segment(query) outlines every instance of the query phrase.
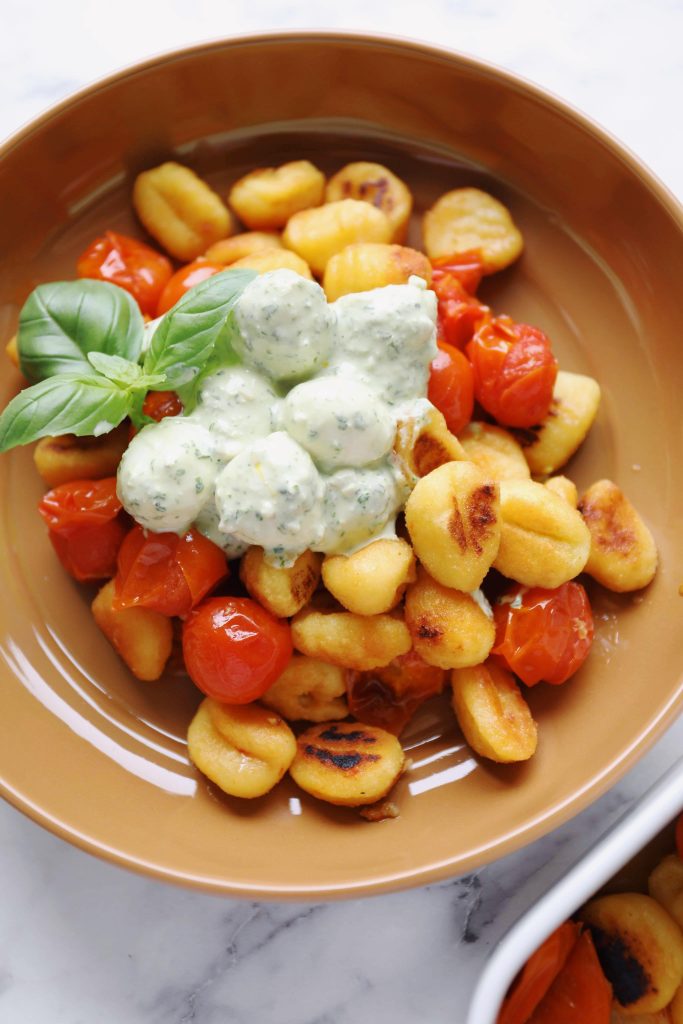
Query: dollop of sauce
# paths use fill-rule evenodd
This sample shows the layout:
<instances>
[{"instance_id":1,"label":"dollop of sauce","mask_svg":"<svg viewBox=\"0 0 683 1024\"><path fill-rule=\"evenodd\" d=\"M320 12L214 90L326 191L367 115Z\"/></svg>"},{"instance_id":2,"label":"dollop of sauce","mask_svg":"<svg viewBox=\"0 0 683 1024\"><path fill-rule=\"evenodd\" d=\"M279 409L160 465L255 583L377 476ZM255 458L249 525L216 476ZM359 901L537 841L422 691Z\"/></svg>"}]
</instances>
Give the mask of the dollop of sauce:
<instances>
[{"instance_id":1,"label":"dollop of sauce","mask_svg":"<svg viewBox=\"0 0 683 1024\"><path fill-rule=\"evenodd\" d=\"M436 298L421 279L343 297L328 305L322 287L286 269L260 275L246 287L235 306L235 321L239 334L234 344L242 364L219 369L202 380L196 406L188 415L169 417L140 431L131 441L119 468L118 492L125 509L148 530L183 532L193 525L235 558L250 545L260 545L273 565L290 565L306 548L328 553L347 553L381 536L392 535L396 516L406 499L410 486L392 452L398 421L424 417L430 364L436 353Z\"/></svg>"}]
</instances>

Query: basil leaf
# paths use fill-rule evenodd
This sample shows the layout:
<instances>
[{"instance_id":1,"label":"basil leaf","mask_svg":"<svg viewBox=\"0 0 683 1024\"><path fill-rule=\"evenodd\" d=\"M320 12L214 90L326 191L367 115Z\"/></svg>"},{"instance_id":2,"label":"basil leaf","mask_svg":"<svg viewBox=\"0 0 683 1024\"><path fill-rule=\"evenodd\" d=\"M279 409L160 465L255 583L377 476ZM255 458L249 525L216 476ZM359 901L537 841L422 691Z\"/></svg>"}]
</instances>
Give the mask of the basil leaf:
<instances>
[{"instance_id":1,"label":"basil leaf","mask_svg":"<svg viewBox=\"0 0 683 1024\"><path fill-rule=\"evenodd\" d=\"M154 333L143 364L146 373L165 373L167 380L163 390L170 390L189 384L201 372L215 348L221 343L222 336L228 334L228 316L245 287L257 276L255 271L244 269L235 269L218 273L191 289L166 315Z\"/></svg>"},{"instance_id":2,"label":"basil leaf","mask_svg":"<svg viewBox=\"0 0 683 1024\"><path fill-rule=\"evenodd\" d=\"M103 377L71 374L53 376L21 391L7 406L0 417L0 453L18 445L26 444L45 436L70 433L80 436L105 434L121 422L127 414L132 400L130 392Z\"/></svg>"},{"instance_id":3,"label":"basil leaf","mask_svg":"<svg viewBox=\"0 0 683 1024\"><path fill-rule=\"evenodd\" d=\"M86 354L92 351L102 352L137 361L141 351L143 332L143 319L137 304L128 292L112 284L94 280L83 280L42 284L32 292L21 311L17 341L21 371L30 381L38 381L56 374L71 373L91 373Z\"/></svg>"},{"instance_id":4,"label":"basil leaf","mask_svg":"<svg viewBox=\"0 0 683 1024\"><path fill-rule=\"evenodd\" d=\"M233 345L233 340L238 332L233 309L228 315L224 329L219 335L214 346L213 350L203 368L189 384L177 386L177 392L186 413L193 411L197 401L199 391L202 383L205 378L219 369L240 363L240 359Z\"/></svg>"},{"instance_id":5,"label":"basil leaf","mask_svg":"<svg viewBox=\"0 0 683 1024\"><path fill-rule=\"evenodd\" d=\"M145 374L141 366L137 363L117 356L99 352L90 352L87 357L89 362L94 369L105 377L125 387L149 389L164 383L166 377L162 374L150 375Z\"/></svg>"}]
</instances>

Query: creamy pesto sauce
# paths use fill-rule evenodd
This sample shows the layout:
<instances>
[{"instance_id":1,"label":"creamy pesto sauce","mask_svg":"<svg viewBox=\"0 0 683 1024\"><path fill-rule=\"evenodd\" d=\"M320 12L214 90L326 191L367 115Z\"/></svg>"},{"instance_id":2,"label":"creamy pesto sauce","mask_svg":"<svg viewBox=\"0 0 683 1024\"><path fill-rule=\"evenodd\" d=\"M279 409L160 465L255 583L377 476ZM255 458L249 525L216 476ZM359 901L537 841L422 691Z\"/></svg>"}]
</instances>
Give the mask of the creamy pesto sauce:
<instances>
[{"instance_id":1,"label":"creamy pesto sauce","mask_svg":"<svg viewBox=\"0 0 683 1024\"><path fill-rule=\"evenodd\" d=\"M204 379L194 411L144 428L132 441L120 465L118 491L126 510L148 530L183 532L192 524L235 558L251 544L260 545L275 565L290 565L305 549L346 554L379 537L394 535L394 520L410 490L392 451L398 420L422 421L430 405L425 398L430 364L435 354L436 298L420 279L342 298L329 305L320 286L284 269L261 275L248 285L234 308L239 337L235 345L244 364L222 369Z\"/></svg>"}]
</instances>

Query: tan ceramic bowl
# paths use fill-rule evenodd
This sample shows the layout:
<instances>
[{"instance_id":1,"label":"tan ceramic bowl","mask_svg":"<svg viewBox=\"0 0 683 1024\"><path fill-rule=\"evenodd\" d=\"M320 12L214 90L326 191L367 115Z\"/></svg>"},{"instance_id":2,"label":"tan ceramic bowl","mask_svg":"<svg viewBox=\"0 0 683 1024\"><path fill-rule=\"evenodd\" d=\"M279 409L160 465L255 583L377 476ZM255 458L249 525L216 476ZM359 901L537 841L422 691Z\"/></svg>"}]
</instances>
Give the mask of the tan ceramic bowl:
<instances>
[{"instance_id":1,"label":"tan ceramic bowl","mask_svg":"<svg viewBox=\"0 0 683 1024\"><path fill-rule=\"evenodd\" d=\"M599 422L569 470L580 486L607 475L624 487L653 529L662 555L656 583L637 597L618 598L593 590L599 634L588 665L566 688L538 687L529 696L540 730L540 750L530 764L506 769L472 759L446 706L428 706L406 734L412 769L396 790L401 817L375 825L308 798L288 782L254 803L238 803L215 792L188 762L183 737L198 695L182 675L143 685L133 679L91 621L86 590L70 581L57 563L34 507L42 491L28 450L0 458L3 623L0 704L0 781L4 795L33 818L79 846L145 873L230 894L301 898L366 893L435 880L474 868L543 834L584 807L632 765L681 708L680 576L683 565L683 489L677 463L681 453L683 220L679 206L636 160L586 120L528 84L472 60L408 42L360 37L295 34L214 43L150 61L89 88L26 128L0 150L0 336L14 334L18 310L30 289L41 281L74 276L74 258L90 239L107 227L142 234L130 211L131 183L136 172L175 155L222 188L250 167L306 156L330 172L352 158L384 161L411 184L420 210L446 189L467 183L487 187L509 205L526 238L526 252L518 265L486 283L484 294L500 309L548 331L564 368L592 373L605 389ZM4 367L2 404L17 387L17 376Z\"/></svg>"}]
</instances>

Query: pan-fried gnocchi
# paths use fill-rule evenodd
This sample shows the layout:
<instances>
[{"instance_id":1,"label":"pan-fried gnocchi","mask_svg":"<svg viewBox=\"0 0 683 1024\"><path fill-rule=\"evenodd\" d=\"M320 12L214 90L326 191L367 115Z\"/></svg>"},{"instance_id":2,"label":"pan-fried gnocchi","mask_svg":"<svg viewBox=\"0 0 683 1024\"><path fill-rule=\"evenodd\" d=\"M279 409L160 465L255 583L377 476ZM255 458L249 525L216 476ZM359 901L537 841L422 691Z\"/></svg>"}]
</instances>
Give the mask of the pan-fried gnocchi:
<instances>
[{"instance_id":1,"label":"pan-fried gnocchi","mask_svg":"<svg viewBox=\"0 0 683 1024\"><path fill-rule=\"evenodd\" d=\"M169 260L124 237L134 256L118 280L90 261L89 276L146 297L145 328L124 317L144 353L145 384L131 401L131 419L94 418L90 436L58 419L60 436L36 435L35 466L50 491L40 504L56 556L76 579L100 581L92 609L96 623L137 678L154 681L182 653L190 680L206 695L188 729L188 750L195 766L223 792L248 799L264 795L288 773L303 792L342 807L365 806L384 799L406 766L399 740L376 726L405 721L451 677L453 711L473 752L501 764L528 760L536 751L537 729L524 687L565 681L587 656L594 630L587 594L576 578L584 571L612 591L629 592L651 583L658 563L654 537L616 483L598 480L579 499L575 483L561 471L587 437L599 409L601 387L593 378L559 369L553 356L533 362L547 336L477 300L478 280L511 265L522 253L523 238L505 204L477 187L453 187L420 214L422 241L414 218L412 189L386 165L364 160L324 170L304 158L228 176L220 194L190 168L169 160L136 177L131 200L141 223L171 258L191 265L174 273ZM50 338L34 339L36 317L26 314L5 349L11 363L47 377ZM515 613L559 600L562 612L518 641L525 663L517 664L508 629ZM652 879L662 899L679 913L681 880L677 868ZM161 295L178 285L175 307L154 320L149 288ZM197 274L203 281L206 310L184 304ZM128 358L137 341L116 352L109 337L91 366L99 374L103 352ZM493 340L497 363L480 364L472 347ZM103 251L118 237L109 231L87 251ZM135 391L138 367L116 366ZM297 741L287 722L303 730Z\"/></svg>"}]
</instances>

